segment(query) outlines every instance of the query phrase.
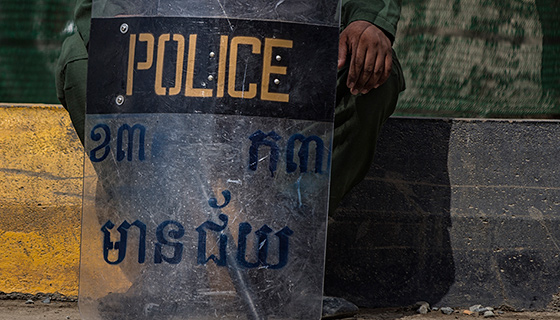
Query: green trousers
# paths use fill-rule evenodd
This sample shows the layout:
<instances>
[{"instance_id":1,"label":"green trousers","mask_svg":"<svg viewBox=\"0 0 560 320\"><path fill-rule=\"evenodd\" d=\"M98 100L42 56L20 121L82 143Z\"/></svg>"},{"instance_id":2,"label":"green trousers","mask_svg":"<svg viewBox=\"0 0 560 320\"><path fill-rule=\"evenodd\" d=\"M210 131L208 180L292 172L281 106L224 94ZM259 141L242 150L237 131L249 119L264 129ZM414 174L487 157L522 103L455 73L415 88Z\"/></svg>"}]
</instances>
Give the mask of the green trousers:
<instances>
[{"instance_id":1,"label":"green trousers","mask_svg":"<svg viewBox=\"0 0 560 320\"><path fill-rule=\"evenodd\" d=\"M376 142L382 126L395 109L399 93L404 89L404 80L401 67L395 54L393 54L393 68L390 76L386 83L366 94L352 95L345 84L348 73L348 67L339 70L338 77L335 114L335 123L332 162L330 200L330 214L334 211L344 196L358 183L362 180L367 173L372 163ZM87 50L79 34L75 34L65 41L59 61L56 80L58 98L68 111L80 140L84 143L84 130L87 72Z\"/></svg>"},{"instance_id":2,"label":"green trousers","mask_svg":"<svg viewBox=\"0 0 560 320\"><path fill-rule=\"evenodd\" d=\"M395 109L399 93L405 89L405 84L401 66L393 51L393 67L389 78L382 86L372 90L366 94L352 95L346 84L348 68L340 69L338 75L336 101L331 179L329 213L334 212L342 199L350 190L364 178L371 166L378 137L382 126Z\"/></svg>"}]
</instances>

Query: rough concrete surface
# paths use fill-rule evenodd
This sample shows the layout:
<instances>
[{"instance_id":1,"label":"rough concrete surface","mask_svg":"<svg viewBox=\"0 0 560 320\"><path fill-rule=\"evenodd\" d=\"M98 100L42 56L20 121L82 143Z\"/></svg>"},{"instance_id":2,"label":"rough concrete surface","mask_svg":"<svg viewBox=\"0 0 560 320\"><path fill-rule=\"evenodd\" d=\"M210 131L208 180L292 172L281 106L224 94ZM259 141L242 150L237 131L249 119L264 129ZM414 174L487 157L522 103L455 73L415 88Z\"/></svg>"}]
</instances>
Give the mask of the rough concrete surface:
<instances>
[{"instance_id":1,"label":"rough concrete surface","mask_svg":"<svg viewBox=\"0 0 560 320\"><path fill-rule=\"evenodd\" d=\"M77 302L52 302L49 304L45 304L40 301L36 301L32 304L26 302L26 300L0 300L0 320L32 320L37 319L52 320L81 319L77 305Z\"/></svg>"},{"instance_id":2,"label":"rough concrete surface","mask_svg":"<svg viewBox=\"0 0 560 320\"><path fill-rule=\"evenodd\" d=\"M24 300L0 300L0 320L77 320L87 320L80 317L77 302L62 302L54 301L48 304L43 303L39 300L31 304ZM450 315L446 315L438 311L433 311L426 314L417 314L413 308L380 308L378 309L361 309L359 313L353 317L339 318L345 320L355 319L372 320L394 320L398 319L407 320L465 320L486 319L482 316L478 315L466 315L461 312L465 309L457 308L457 312ZM504 320L555 320L560 319L560 313L551 311L532 312L521 312L503 311L503 313L495 317L495 319Z\"/></svg>"},{"instance_id":3,"label":"rough concrete surface","mask_svg":"<svg viewBox=\"0 0 560 320\"><path fill-rule=\"evenodd\" d=\"M560 290L560 184L558 148L560 122L543 120L492 120L391 118L382 130L374 162L366 179L345 198L339 209L329 219L325 288L326 295L343 297L361 306L372 307L401 306L423 301L439 307L467 304L507 305L518 310L543 310Z\"/></svg>"},{"instance_id":4,"label":"rough concrete surface","mask_svg":"<svg viewBox=\"0 0 560 320\"><path fill-rule=\"evenodd\" d=\"M83 167L83 149L72 126L67 112L61 106L51 105L10 105L0 104L0 248L0 291L33 293L44 292L57 292L67 295L77 295L80 234L81 198Z\"/></svg>"}]
</instances>

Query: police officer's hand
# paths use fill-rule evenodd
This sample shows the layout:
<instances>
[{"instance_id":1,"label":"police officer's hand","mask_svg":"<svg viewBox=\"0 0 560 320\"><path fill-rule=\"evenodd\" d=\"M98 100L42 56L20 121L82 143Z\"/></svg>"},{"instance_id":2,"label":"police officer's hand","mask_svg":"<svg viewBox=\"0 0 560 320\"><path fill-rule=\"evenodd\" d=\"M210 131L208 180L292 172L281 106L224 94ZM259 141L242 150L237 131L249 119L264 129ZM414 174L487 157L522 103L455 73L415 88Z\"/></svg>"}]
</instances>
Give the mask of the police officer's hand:
<instances>
[{"instance_id":1,"label":"police officer's hand","mask_svg":"<svg viewBox=\"0 0 560 320\"><path fill-rule=\"evenodd\" d=\"M390 74L392 66L392 55L391 42L384 32L374 25L366 21L354 21L345 28L340 35L338 61L338 68L343 67L346 63L348 58L350 59L347 85L350 89L352 94L367 93L372 89L380 86L387 80Z\"/></svg>"}]
</instances>

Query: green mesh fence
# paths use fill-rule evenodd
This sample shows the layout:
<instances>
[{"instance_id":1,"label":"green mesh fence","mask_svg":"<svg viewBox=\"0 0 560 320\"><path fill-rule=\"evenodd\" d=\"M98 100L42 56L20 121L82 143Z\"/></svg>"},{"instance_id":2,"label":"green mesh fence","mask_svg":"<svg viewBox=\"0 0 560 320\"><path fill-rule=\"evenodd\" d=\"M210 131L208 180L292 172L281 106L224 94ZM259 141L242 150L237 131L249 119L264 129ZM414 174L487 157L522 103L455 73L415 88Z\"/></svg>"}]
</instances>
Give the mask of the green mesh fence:
<instances>
[{"instance_id":1,"label":"green mesh fence","mask_svg":"<svg viewBox=\"0 0 560 320\"><path fill-rule=\"evenodd\" d=\"M513 117L548 116L557 117L560 113L560 0L403 0L402 16L395 46L403 66L407 82L407 90L401 94L397 115L407 115L482 117L504 116ZM57 103L54 82L54 68L62 40L72 32L71 18L75 0L0 0L0 102L32 102Z\"/></svg>"},{"instance_id":2,"label":"green mesh fence","mask_svg":"<svg viewBox=\"0 0 560 320\"><path fill-rule=\"evenodd\" d=\"M395 46L403 66L408 88L402 95L396 112L401 115L457 116L463 117L526 116L557 116L560 112L560 0L404 0L401 21Z\"/></svg>"},{"instance_id":3,"label":"green mesh fence","mask_svg":"<svg viewBox=\"0 0 560 320\"><path fill-rule=\"evenodd\" d=\"M51 103L57 103L54 75L55 66L63 39L73 31L71 21L75 0L0 0L0 102Z\"/></svg>"}]
</instances>

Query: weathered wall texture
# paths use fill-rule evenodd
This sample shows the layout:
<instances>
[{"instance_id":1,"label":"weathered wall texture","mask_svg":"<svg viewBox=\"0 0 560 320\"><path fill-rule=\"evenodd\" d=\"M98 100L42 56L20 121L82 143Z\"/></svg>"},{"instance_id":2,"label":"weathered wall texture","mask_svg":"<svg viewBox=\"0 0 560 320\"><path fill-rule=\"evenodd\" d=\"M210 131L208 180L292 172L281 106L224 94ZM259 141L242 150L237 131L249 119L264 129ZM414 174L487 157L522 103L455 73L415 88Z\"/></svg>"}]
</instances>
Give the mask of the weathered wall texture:
<instances>
[{"instance_id":1,"label":"weathered wall texture","mask_svg":"<svg viewBox=\"0 0 560 320\"><path fill-rule=\"evenodd\" d=\"M496 306L506 304L518 309L538 309L546 306L560 287L560 164L559 151L560 121L515 121L391 118L383 130L374 163L368 176L345 200L341 208L330 218L329 227L325 293L345 297L362 306L408 305L423 299L435 305L466 306L477 303ZM57 106L0 106L0 249L0 292L57 293L69 296L77 295L78 281L83 150L64 109Z\"/></svg>"},{"instance_id":2,"label":"weathered wall texture","mask_svg":"<svg viewBox=\"0 0 560 320\"><path fill-rule=\"evenodd\" d=\"M560 162L559 153L560 121L512 121L391 118L383 130L375 160L368 177L346 198L341 208L330 218L326 278L327 294L344 296L362 306L409 305L422 299L436 305L465 306L476 304L498 306L505 304L518 309L538 309L546 307L560 290Z\"/></svg>"},{"instance_id":3,"label":"weathered wall texture","mask_svg":"<svg viewBox=\"0 0 560 320\"><path fill-rule=\"evenodd\" d=\"M68 296L77 296L83 163L83 149L71 124L67 113L61 106L0 105L0 249L0 291L5 292L38 293L58 293Z\"/></svg>"}]
</instances>

